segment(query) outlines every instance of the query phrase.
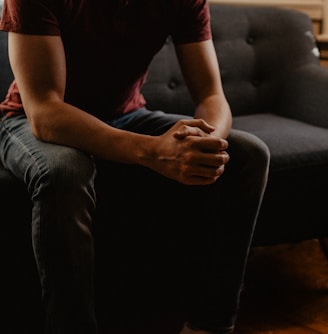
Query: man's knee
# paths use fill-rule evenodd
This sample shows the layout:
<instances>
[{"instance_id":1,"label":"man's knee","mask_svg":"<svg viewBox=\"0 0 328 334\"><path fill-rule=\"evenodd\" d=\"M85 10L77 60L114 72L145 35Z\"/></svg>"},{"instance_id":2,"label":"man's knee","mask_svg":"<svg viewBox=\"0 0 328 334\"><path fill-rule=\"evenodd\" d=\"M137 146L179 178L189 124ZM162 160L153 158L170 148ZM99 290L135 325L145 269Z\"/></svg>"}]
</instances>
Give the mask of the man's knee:
<instances>
[{"instance_id":1,"label":"man's knee","mask_svg":"<svg viewBox=\"0 0 328 334\"><path fill-rule=\"evenodd\" d=\"M231 159L237 161L243 165L248 164L252 168L259 172L264 171L262 172L267 173L270 161L270 153L269 149L265 143L261 139L254 135L246 132L237 130L233 130L229 138L229 148L232 156Z\"/></svg>"},{"instance_id":2,"label":"man's knee","mask_svg":"<svg viewBox=\"0 0 328 334\"><path fill-rule=\"evenodd\" d=\"M38 163L33 167L37 168L37 172L34 173L31 184L34 184L36 188L52 189L58 193L67 194L93 186L95 174L95 167L92 157L78 150L72 148L50 144L40 157Z\"/></svg>"}]
</instances>

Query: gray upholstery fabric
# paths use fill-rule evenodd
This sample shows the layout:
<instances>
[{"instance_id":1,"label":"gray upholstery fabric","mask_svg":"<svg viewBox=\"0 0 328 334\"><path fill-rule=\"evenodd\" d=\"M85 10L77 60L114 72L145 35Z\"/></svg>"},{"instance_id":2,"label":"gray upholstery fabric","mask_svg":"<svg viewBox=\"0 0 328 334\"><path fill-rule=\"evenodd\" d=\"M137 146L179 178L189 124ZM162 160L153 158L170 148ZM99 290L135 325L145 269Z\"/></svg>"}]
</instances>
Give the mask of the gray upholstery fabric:
<instances>
[{"instance_id":1,"label":"gray upholstery fabric","mask_svg":"<svg viewBox=\"0 0 328 334\"><path fill-rule=\"evenodd\" d=\"M284 101L280 98L285 82L293 72L305 66L317 65L319 61L312 31L312 21L303 14L277 8L272 8L268 11L266 7L251 8L223 6L219 7L215 6L212 10L212 23L215 45L218 52L225 92L230 103L235 116L249 114L268 112L277 113Z\"/></svg>"},{"instance_id":2,"label":"gray upholstery fabric","mask_svg":"<svg viewBox=\"0 0 328 334\"><path fill-rule=\"evenodd\" d=\"M241 116L235 117L233 121L233 127L250 132L258 136L268 145L271 155L271 163L270 167L272 173L276 170L283 170L300 169L298 168L320 165L328 165L328 129L323 128L311 125L298 120L288 118L274 114L268 113L266 114L260 114Z\"/></svg>"}]
</instances>

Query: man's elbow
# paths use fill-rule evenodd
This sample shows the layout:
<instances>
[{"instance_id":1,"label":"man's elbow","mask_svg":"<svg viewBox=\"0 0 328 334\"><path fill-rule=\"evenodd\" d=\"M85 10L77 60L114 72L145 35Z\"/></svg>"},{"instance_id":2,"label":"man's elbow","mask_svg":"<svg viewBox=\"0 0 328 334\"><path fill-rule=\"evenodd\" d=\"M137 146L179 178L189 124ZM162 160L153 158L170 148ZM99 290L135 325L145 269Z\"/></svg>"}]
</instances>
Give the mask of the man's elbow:
<instances>
[{"instance_id":1,"label":"man's elbow","mask_svg":"<svg viewBox=\"0 0 328 334\"><path fill-rule=\"evenodd\" d=\"M28 117L31 128L31 131L34 137L35 137L39 140L47 142L50 142L53 136L49 120L49 118L44 116L45 115L38 116L34 115L33 117Z\"/></svg>"}]
</instances>

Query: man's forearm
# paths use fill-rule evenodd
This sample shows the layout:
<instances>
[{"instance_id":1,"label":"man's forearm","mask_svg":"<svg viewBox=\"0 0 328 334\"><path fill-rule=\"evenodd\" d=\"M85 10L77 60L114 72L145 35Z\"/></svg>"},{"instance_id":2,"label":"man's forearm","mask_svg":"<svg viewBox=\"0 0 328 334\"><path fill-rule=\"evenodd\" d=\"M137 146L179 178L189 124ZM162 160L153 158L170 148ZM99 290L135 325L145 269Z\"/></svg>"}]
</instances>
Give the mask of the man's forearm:
<instances>
[{"instance_id":1,"label":"man's forearm","mask_svg":"<svg viewBox=\"0 0 328 334\"><path fill-rule=\"evenodd\" d=\"M226 139L230 131L232 123L232 119L230 107L224 97L221 97L217 95L213 95L203 100L197 107L195 111L194 117L203 119L207 122L215 127L215 130L213 134L221 138Z\"/></svg>"}]
</instances>

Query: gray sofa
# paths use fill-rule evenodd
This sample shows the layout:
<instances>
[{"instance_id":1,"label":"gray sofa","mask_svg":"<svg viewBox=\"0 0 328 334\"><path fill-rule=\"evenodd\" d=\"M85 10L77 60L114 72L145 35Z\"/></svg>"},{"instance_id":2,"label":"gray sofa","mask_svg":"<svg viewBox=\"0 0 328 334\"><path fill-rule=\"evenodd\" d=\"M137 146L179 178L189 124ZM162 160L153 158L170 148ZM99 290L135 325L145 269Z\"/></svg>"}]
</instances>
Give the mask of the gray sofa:
<instances>
[{"instance_id":1,"label":"gray sofa","mask_svg":"<svg viewBox=\"0 0 328 334\"><path fill-rule=\"evenodd\" d=\"M328 218L327 209L328 187L328 69L320 67L316 45L312 32L312 21L300 12L268 7L243 7L212 4L211 9L213 36L220 64L224 89L233 113L233 127L251 132L265 141L271 152L270 175L253 242L254 247L319 238L328 237ZM41 316L39 284L31 246L30 233L31 205L23 184L0 165L0 190L1 218L0 249L2 269L1 278L1 300L6 312L2 314L1 326L9 326L10 330L4 329L3 333L17 333L38 332L37 324ZM115 182L122 179L115 176L111 183L121 194L116 198L106 198L105 174L98 177L99 201L95 227L98 261L108 261L115 274L112 290L118 291L124 308L132 303L126 303L132 291L141 290L142 284L151 291L159 286L153 278L158 277L153 271L154 260L150 256L146 262L136 250L135 243L131 248L124 233L136 219L144 217L137 200L128 210L121 204L126 195L124 183ZM172 44L170 39L153 61L147 81L143 89L149 108L192 115L193 107L176 61ZM0 100L4 97L12 76L8 62L6 33L0 33ZM105 318L106 292L102 289L108 288L108 275L99 272L98 293L100 318ZM164 201L164 205L179 205L179 199L166 192L159 197L149 195L149 201ZM124 231L114 231L108 220L109 214L119 220ZM152 191L151 186L137 184L134 189L135 193ZM124 256L128 251L138 254L133 262L127 263ZM113 209L109 212L105 201L111 201ZM145 275L136 274L142 266ZM116 302L115 310L120 310L120 303ZM128 280L129 273L133 273L133 280ZM110 262L113 251L115 260ZM126 290L126 281L131 288Z\"/></svg>"}]
</instances>

